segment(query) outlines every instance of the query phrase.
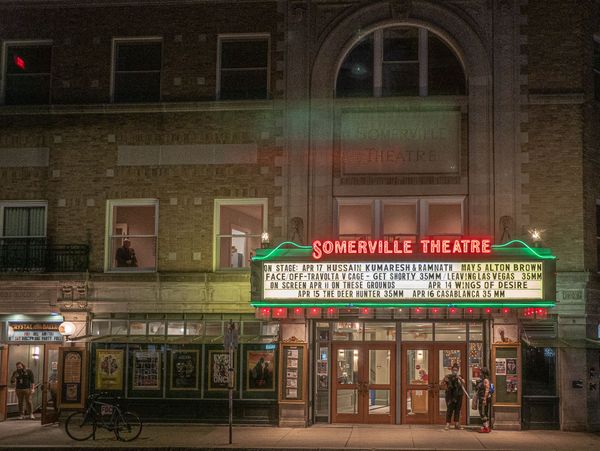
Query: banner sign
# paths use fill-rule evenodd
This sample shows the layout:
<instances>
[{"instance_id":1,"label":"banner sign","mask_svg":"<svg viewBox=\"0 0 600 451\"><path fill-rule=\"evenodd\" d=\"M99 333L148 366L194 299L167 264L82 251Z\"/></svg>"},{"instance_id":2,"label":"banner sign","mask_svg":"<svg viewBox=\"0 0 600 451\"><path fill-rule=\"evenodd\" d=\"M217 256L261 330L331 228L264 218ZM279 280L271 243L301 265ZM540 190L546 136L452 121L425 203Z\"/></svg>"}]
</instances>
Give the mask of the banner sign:
<instances>
[{"instance_id":1,"label":"banner sign","mask_svg":"<svg viewBox=\"0 0 600 451\"><path fill-rule=\"evenodd\" d=\"M63 343L63 337L59 330L60 323L15 323L11 322L9 325L8 338L10 342L50 342Z\"/></svg>"}]
</instances>

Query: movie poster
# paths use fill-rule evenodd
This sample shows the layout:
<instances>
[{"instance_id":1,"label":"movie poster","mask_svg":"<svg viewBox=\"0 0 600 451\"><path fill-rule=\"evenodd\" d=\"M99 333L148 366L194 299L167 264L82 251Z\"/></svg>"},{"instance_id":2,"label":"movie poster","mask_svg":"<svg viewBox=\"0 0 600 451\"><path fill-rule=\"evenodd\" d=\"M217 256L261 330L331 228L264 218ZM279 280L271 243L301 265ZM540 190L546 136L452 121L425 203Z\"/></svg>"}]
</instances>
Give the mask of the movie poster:
<instances>
[{"instance_id":1,"label":"movie poster","mask_svg":"<svg viewBox=\"0 0 600 451\"><path fill-rule=\"evenodd\" d=\"M198 390L198 350L179 350L171 352L171 380L170 389L175 390Z\"/></svg>"},{"instance_id":2,"label":"movie poster","mask_svg":"<svg viewBox=\"0 0 600 451\"><path fill-rule=\"evenodd\" d=\"M518 385L517 376L515 376L507 375L506 380L506 389L507 393L516 393L518 389Z\"/></svg>"},{"instance_id":3,"label":"movie poster","mask_svg":"<svg viewBox=\"0 0 600 451\"><path fill-rule=\"evenodd\" d=\"M229 351L209 350L209 373L208 390L225 390L229 388L229 378L230 358ZM235 371L233 374L233 385L235 385Z\"/></svg>"},{"instance_id":4,"label":"movie poster","mask_svg":"<svg viewBox=\"0 0 600 451\"><path fill-rule=\"evenodd\" d=\"M273 391L275 387L274 380L275 351L249 350L247 353L247 391Z\"/></svg>"},{"instance_id":5,"label":"movie poster","mask_svg":"<svg viewBox=\"0 0 600 451\"><path fill-rule=\"evenodd\" d=\"M507 374L506 371L506 358L496 358L495 363L496 366L495 371L496 376L504 376Z\"/></svg>"},{"instance_id":6,"label":"movie poster","mask_svg":"<svg viewBox=\"0 0 600 451\"><path fill-rule=\"evenodd\" d=\"M133 379L132 388L135 390L160 390L160 375L161 371L160 358L160 353L155 351L138 351L133 353Z\"/></svg>"},{"instance_id":7,"label":"movie poster","mask_svg":"<svg viewBox=\"0 0 600 451\"><path fill-rule=\"evenodd\" d=\"M506 374L509 375L517 375L517 359L515 358L506 358Z\"/></svg>"},{"instance_id":8,"label":"movie poster","mask_svg":"<svg viewBox=\"0 0 600 451\"><path fill-rule=\"evenodd\" d=\"M123 386L123 350L116 350L96 349L96 381L95 388L97 391L104 390L122 390Z\"/></svg>"}]
</instances>

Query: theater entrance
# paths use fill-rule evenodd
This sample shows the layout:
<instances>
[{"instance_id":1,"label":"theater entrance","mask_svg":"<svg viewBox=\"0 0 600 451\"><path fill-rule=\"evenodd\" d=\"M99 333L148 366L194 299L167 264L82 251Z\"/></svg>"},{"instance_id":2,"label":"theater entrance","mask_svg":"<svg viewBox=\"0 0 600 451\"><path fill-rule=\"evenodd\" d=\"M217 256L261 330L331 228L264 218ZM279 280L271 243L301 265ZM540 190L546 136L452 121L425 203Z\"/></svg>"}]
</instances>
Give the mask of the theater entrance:
<instances>
[{"instance_id":1,"label":"theater entrance","mask_svg":"<svg viewBox=\"0 0 600 451\"><path fill-rule=\"evenodd\" d=\"M460 368L460 375L466 380L466 343L460 343L402 343L402 376L400 385L402 389L401 403L402 409L401 419L404 424L440 424L445 423L446 410L445 391L440 385L444 377L451 372L451 367L456 362ZM461 411L461 422L465 424L468 399L463 396L463 405Z\"/></svg>"},{"instance_id":2,"label":"theater entrance","mask_svg":"<svg viewBox=\"0 0 600 451\"><path fill-rule=\"evenodd\" d=\"M332 419L333 423L367 423L394 424L395 420L395 348L395 343L337 343L332 346L333 389L331 393Z\"/></svg>"}]
</instances>

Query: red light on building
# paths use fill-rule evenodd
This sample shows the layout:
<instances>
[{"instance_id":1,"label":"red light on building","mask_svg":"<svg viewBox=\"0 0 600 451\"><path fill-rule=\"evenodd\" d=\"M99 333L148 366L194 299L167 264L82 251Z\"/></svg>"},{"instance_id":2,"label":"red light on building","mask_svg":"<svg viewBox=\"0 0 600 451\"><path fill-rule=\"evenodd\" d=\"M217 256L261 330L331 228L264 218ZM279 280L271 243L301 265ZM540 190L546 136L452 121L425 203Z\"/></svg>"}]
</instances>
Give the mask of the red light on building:
<instances>
[{"instance_id":1,"label":"red light on building","mask_svg":"<svg viewBox=\"0 0 600 451\"><path fill-rule=\"evenodd\" d=\"M439 308L433 308L432 311L432 313L437 314L439 313Z\"/></svg>"},{"instance_id":2,"label":"red light on building","mask_svg":"<svg viewBox=\"0 0 600 451\"><path fill-rule=\"evenodd\" d=\"M274 308L273 311L273 318L287 318L287 310L288 309L279 307L280 308Z\"/></svg>"},{"instance_id":3,"label":"red light on building","mask_svg":"<svg viewBox=\"0 0 600 451\"><path fill-rule=\"evenodd\" d=\"M449 309L450 314L455 314L457 311L457 309L453 307Z\"/></svg>"},{"instance_id":4,"label":"red light on building","mask_svg":"<svg viewBox=\"0 0 600 451\"><path fill-rule=\"evenodd\" d=\"M14 58L14 62L16 66L22 70L26 70L26 64L24 59L17 55L15 55Z\"/></svg>"},{"instance_id":5,"label":"red light on building","mask_svg":"<svg viewBox=\"0 0 600 451\"><path fill-rule=\"evenodd\" d=\"M360 308L360 314L365 315L369 315L370 312L368 307L363 307L365 308Z\"/></svg>"},{"instance_id":6,"label":"red light on building","mask_svg":"<svg viewBox=\"0 0 600 451\"><path fill-rule=\"evenodd\" d=\"M487 314L491 314L492 310L491 308L485 308L485 313Z\"/></svg>"},{"instance_id":7,"label":"red light on building","mask_svg":"<svg viewBox=\"0 0 600 451\"><path fill-rule=\"evenodd\" d=\"M422 311L423 310L419 307L416 307L415 309L415 313L420 314Z\"/></svg>"},{"instance_id":8,"label":"red light on building","mask_svg":"<svg viewBox=\"0 0 600 451\"><path fill-rule=\"evenodd\" d=\"M504 314L508 314L510 313L510 309L505 307L505 308L502 309L502 313Z\"/></svg>"},{"instance_id":9,"label":"red light on building","mask_svg":"<svg viewBox=\"0 0 600 451\"><path fill-rule=\"evenodd\" d=\"M261 319L269 319L271 314L271 309L266 307L261 307L256 310L256 318Z\"/></svg>"},{"instance_id":10,"label":"red light on building","mask_svg":"<svg viewBox=\"0 0 600 451\"><path fill-rule=\"evenodd\" d=\"M311 318L320 318L321 316L321 308L314 307L307 309L307 316Z\"/></svg>"},{"instance_id":11,"label":"red light on building","mask_svg":"<svg viewBox=\"0 0 600 451\"><path fill-rule=\"evenodd\" d=\"M468 314L472 314L474 311L474 309L472 308L467 308L467 312Z\"/></svg>"}]
</instances>

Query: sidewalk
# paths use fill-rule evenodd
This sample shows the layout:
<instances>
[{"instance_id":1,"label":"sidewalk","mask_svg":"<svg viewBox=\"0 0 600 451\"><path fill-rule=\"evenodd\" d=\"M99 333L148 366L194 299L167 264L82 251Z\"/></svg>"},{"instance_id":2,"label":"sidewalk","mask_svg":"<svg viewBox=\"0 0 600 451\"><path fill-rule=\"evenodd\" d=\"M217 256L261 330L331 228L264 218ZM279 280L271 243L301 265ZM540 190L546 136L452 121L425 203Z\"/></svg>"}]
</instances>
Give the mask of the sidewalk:
<instances>
[{"instance_id":1,"label":"sidewalk","mask_svg":"<svg viewBox=\"0 0 600 451\"><path fill-rule=\"evenodd\" d=\"M477 434L475 429L445 431L439 427L402 425L397 426L339 425L319 425L304 429L268 427L234 427L233 445L228 445L228 428L224 426L186 425L163 425L151 424L145 425L140 437L135 442L123 443L115 440L112 434L101 429L98 433L96 441L73 442L58 425L40 426L38 421L10 420L0 424L0 449L19 449L23 450L96 448L105 449L114 447L138 449L208 449L251 448L255 450L268 449L359 449L363 450L384 449L422 449L499 450L600 450L600 434L586 433L571 433L556 431L494 431L489 434Z\"/></svg>"}]
</instances>

